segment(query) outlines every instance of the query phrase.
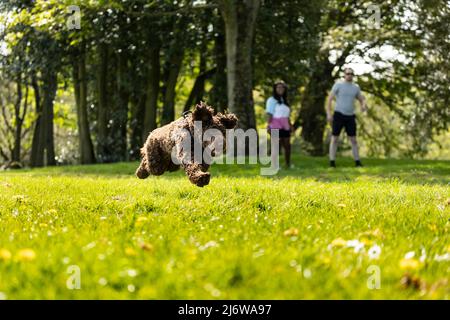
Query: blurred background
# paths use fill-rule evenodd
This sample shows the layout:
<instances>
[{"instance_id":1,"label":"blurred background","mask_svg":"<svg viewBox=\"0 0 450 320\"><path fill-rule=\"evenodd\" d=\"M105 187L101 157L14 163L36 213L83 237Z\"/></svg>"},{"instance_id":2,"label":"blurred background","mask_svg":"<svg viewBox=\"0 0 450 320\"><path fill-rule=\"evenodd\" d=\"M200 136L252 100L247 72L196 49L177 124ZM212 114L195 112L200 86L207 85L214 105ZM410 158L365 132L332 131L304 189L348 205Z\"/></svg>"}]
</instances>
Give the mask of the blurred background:
<instances>
[{"instance_id":1,"label":"blurred background","mask_svg":"<svg viewBox=\"0 0 450 320\"><path fill-rule=\"evenodd\" d=\"M139 149L150 131L172 121L200 101L205 101L219 111L229 111L237 114L242 128L265 128L265 100L271 95L273 82L281 78L288 84L293 123L296 129L294 140L295 152L315 156L325 156L330 133L325 114L325 102L332 85L342 77L344 67L352 67L356 73L356 79L368 101L369 114L358 115L361 152L364 157L450 159L449 103L450 1L437 0L417 1L264 0L169 1L131 0L34 0L2 0L0 7L0 163L11 168L64 164L132 161L139 158ZM341 153L348 153L347 143L343 143Z\"/></svg>"}]
</instances>

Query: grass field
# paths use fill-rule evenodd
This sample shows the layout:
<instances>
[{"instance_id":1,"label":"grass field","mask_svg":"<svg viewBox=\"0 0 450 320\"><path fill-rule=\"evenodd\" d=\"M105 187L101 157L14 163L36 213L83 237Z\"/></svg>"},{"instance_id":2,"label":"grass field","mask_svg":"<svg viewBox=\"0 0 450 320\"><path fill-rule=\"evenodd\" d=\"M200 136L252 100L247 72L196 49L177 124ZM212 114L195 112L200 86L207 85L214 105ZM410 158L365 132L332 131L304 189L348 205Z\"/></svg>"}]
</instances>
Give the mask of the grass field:
<instances>
[{"instance_id":1,"label":"grass field","mask_svg":"<svg viewBox=\"0 0 450 320\"><path fill-rule=\"evenodd\" d=\"M293 157L296 168L282 171L275 177L260 177L258 167L250 165L213 165L211 184L203 189L190 184L182 171L141 181L133 176L137 163L49 168L0 172L0 298L13 299L198 299L359 299L376 298L399 299L448 299L450 295L450 161L364 160L365 168L354 168L351 159L340 159L336 170L327 168L327 159ZM76 285L78 270L80 275L80 289L69 289Z\"/></svg>"}]
</instances>

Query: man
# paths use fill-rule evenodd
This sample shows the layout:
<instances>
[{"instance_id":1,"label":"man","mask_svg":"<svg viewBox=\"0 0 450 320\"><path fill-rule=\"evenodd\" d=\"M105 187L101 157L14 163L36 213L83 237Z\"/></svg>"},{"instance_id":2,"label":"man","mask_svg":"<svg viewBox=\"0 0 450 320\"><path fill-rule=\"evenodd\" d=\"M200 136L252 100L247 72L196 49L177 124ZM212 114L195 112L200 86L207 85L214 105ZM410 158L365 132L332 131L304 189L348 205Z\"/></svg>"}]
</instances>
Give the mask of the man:
<instances>
[{"instance_id":1,"label":"man","mask_svg":"<svg viewBox=\"0 0 450 320\"><path fill-rule=\"evenodd\" d=\"M362 167L362 164L360 160L356 135L356 127L354 101L355 99L359 100L363 112L367 111L366 101L358 85L353 82L354 71L350 68L346 68L344 71L344 81L334 84L328 99L327 108L327 120L332 126L332 135L329 150L330 167L337 167L335 162L339 136L342 129L344 127L351 143L353 156L357 167ZM333 99L336 99L334 114L332 114L331 110Z\"/></svg>"}]
</instances>

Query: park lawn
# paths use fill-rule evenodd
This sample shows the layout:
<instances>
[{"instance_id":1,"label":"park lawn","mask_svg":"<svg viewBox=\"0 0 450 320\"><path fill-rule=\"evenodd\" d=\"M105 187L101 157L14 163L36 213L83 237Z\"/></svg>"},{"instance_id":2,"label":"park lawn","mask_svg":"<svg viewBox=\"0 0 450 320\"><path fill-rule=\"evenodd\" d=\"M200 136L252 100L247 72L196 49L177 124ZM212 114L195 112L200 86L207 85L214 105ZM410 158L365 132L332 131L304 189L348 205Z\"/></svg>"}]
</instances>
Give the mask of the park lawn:
<instances>
[{"instance_id":1,"label":"park lawn","mask_svg":"<svg viewBox=\"0 0 450 320\"><path fill-rule=\"evenodd\" d=\"M142 180L133 177L136 163L127 163L47 168L0 172L0 298L13 299L318 299L448 299L450 295L450 161L364 160L365 168L354 168L351 159L338 159L338 169L328 169L326 159L295 156L294 161L296 168L281 171L276 177L260 176L256 165L213 165L211 184L203 189L192 185L182 171ZM80 289L69 289L75 285L78 270L80 274Z\"/></svg>"}]
</instances>

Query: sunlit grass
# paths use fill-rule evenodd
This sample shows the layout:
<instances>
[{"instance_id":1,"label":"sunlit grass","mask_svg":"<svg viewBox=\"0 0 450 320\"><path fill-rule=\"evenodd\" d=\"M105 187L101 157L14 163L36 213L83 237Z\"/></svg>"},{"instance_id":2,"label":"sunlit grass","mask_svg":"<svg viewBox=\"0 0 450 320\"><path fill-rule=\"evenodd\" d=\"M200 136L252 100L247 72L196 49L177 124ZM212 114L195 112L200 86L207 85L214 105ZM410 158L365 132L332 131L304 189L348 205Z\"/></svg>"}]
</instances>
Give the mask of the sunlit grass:
<instances>
[{"instance_id":1,"label":"sunlit grass","mask_svg":"<svg viewBox=\"0 0 450 320\"><path fill-rule=\"evenodd\" d=\"M363 298L402 298L449 299L450 245L449 229L450 199L450 162L438 161L364 160L366 167L357 170L350 159L341 159L336 170L327 168L327 159L295 157L296 168L282 171L276 177L261 177L257 165L213 165L211 184L203 189L191 185L182 172L139 180L132 175L138 163L48 168L0 173L0 296L10 299L23 298L99 298L220 299L237 298L242 299ZM68 290L67 279L72 280L69 266L78 266L81 273L81 289ZM367 288L372 276L370 266L379 267L381 288L376 289Z\"/></svg>"}]
</instances>

